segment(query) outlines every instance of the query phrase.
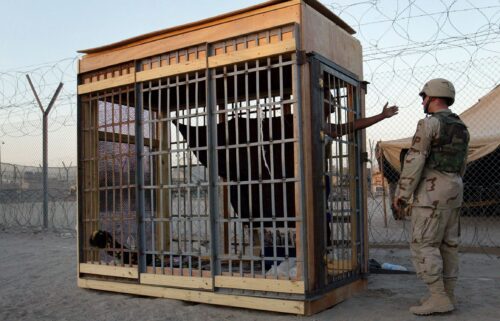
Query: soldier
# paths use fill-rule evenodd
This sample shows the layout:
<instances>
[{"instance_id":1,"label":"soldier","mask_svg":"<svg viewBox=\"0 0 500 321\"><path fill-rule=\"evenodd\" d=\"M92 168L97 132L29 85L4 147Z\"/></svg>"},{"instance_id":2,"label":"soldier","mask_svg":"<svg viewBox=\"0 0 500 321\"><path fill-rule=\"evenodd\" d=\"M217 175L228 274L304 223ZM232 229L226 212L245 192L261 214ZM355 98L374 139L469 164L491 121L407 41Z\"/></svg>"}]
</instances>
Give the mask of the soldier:
<instances>
[{"instance_id":1,"label":"soldier","mask_svg":"<svg viewBox=\"0 0 500 321\"><path fill-rule=\"evenodd\" d=\"M419 278L423 279L429 288L430 296L421 300L421 305L411 307L410 312L419 315L448 312L454 310L455 301L454 290L458 274L459 211L463 198L463 183L462 179L465 169L469 138L467 127L448 107L454 103L455 91L453 84L447 80L438 78L427 82L420 93L424 110L428 117L420 120L409 151L406 155L403 168L393 202L394 209L399 210L408 203L413 196L411 207L411 220L412 232L410 246L412 260Z\"/></svg>"}]
</instances>

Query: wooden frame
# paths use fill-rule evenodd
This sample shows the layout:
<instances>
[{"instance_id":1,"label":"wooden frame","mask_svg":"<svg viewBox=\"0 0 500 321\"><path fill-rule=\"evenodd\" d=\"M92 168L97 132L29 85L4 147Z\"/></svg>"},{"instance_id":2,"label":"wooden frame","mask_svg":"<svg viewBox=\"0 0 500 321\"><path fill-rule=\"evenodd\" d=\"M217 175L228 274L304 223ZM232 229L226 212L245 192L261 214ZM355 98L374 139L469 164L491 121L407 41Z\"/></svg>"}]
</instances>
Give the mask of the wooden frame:
<instances>
[{"instance_id":1,"label":"wooden frame","mask_svg":"<svg viewBox=\"0 0 500 321\"><path fill-rule=\"evenodd\" d=\"M228 66L285 54L292 57L292 85L294 104L294 124L301 123L294 128L294 160L294 175L301 178L295 185L295 200L296 233L303 236L297 238L297 277L282 278L243 274L234 277L228 272L200 270L185 274L183 267L163 268L162 275L149 266L140 268L140 263L135 262L128 266L100 265L99 256L86 257L79 250L78 263L78 287L215 304L305 315L316 313L342 301L354 293L366 288L367 282L363 276L337 288L327 287L319 280L327 274L342 273L342 269L367 271L367 249L366 214L361 221L354 220L352 239L358 223L363 226L362 248L364 253L360 267L355 259L327 261L320 252L317 229L321 228L317 191L322 185L316 174L318 145L323 143L317 133L318 117L312 98L314 91L311 81L312 70L305 53L315 52L332 61L361 80L363 74L361 45L353 36L353 30L316 0L275 0L217 17L145 35L102 47L81 51L85 54L79 62L78 95L88 95L113 88L135 85L135 101L129 102L128 107L141 106L140 87L144 82L155 83L160 79L203 71L208 83L211 70L221 70ZM79 153L84 161L93 148L89 144L101 140L136 145L136 136L95 130L95 134L81 134ZM82 213L79 208L79 216L92 214L92 219L97 220L99 215L99 192L93 192L92 213ZM79 167L86 184L100 180L93 167L91 173L80 163ZM280 30L286 28L287 36L261 38L260 34L272 30ZM155 138L138 139L147 147L157 148L161 142ZM163 64L157 57L168 54L170 58L173 51L178 58ZM249 291L250 295L226 294L225 289ZM364 116L364 89L360 96L361 112ZM225 41L235 43L234 48L225 48ZM255 34L255 40L237 41ZM82 103L79 99L79 114L83 114ZM95 182L90 188L99 189L99 184ZM85 201L81 199L80 206L87 208ZM320 272L317 268L318 264L325 265ZM222 43L215 51L211 46ZM86 240L79 240L79 249ZM354 168L356 164L350 163L349 168ZM361 205L366 207L366 198ZM91 276L100 276L98 281ZM161 150L169 149L166 144Z\"/></svg>"},{"instance_id":2,"label":"wooden frame","mask_svg":"<svg viewBox=\"0 0 500 321\"><path fill-rule=\"evenodd\" d=\"M115 292L172 299L227 306L285 313L301 315L311 315L322 311L345 300L349 297L367 288L367 280L360 280L329 292L324 296L318 299L312 300L290 300L237 295L232 295L219 293L171 288L142 284L136 284L78 278L78 286L84 288Z\"/></svg>"}]
</instances>

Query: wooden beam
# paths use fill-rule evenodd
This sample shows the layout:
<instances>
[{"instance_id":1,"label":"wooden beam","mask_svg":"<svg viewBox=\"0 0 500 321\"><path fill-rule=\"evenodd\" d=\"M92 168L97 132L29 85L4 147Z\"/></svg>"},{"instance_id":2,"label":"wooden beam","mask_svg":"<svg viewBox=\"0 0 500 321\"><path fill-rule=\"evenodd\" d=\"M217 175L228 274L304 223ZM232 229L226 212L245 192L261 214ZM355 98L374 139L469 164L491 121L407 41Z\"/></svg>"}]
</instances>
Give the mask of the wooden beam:
<instances>
[{"instance_id":1,"label":"wooden beam","mask_svg":"<svg viewBox=\"0 0 500 321\"><path fill-rule=\"evenodd\" d=\"M187 274L187 269L185 268L176 268L164 267L162 273L163 271L163 275L183 276ZM191 277L195 277L199 278L200 277L211 278L212 276L212 272L207 270L204 270L192 269L191 273ZM147 266L146 273L151 274L158 274L158 271L161 271L162 268L158 267Z\"/></svg>"},{"instance_id":2,"label":"wooden beam","mask_svg":"<svg viewBox=\"0 0 500 321\"><path fill-rule=\"evenodd\" d=\"M280 54L295 51L296 48L295 39L292 38L276 43L265 45L263 45L247 49L240 50L224 54L209 57L208 62L209 68L213 68L225 65L237 63L250 60L255 60L261 58Z\"/></svg>"},{"instance_id":3,"label":"wooden beam","mask_svg":"<svg viewBox=\"0 0 500 321\"><path fill-rule=\"evenodd\" d=\"M278 292L300 294L304 294L305 292L304 281L281 280L275 279L253 278L238 277L224 276L215 276L215 287L226 288L250 290L266 291L273 292Z\"/></svg>"},{"instance_id":4,"label":"wooden beam","mask_svg":"<svg viewBox=\"0 0 500 321\"><path fill-rule=\"evenodd\" d=\"M305 310L305 303L301 301L255 297L232 295L203 291L187 290L183 289L169 288L139 284L123 283L110 281L106 281L78 278L78 286L82 288L89 288L98 290L118 292L139 295L165 298L227 306L238 307L278 312L296 314L304 314Z\"/></svg>"},{"instance_id":5,"label":"wooden beam","mask_svg":"<svg viewBox=\"0 0 500 321\"><path fill-rule=\"evenodd\" d=\"M306 302L305 309L305 315L311 315L317 313L335 305L345 300L353 295L362 291L367 288L368 281L365 279L361 279L354 282L339 288L333 290L324 295L319 299L310 302Z\"/></svg>"},{"instance_id":6,"label":"wooden beam","mask_svg":"<svg viewBox=\"0 0 500 321\"><path fill-rule=\"evenodd\" d=\"M125 267L106 265L95 264L83 263L79 263L79 272L82 273L98 275L111 276L116 277L138 279L138 271L137 267Z\"/></svg>"},{"instance_id":7,"label":"wooden beam","mask_svg":"<svg viewBox=\"0 0 500 321\"><path fill-rule=\"evenodd\" d=\"M353 263L351 259L346 259L344 260L328 260L327 265L327 270L329 275L336 275L352 271L356 268L357 264L355 262L354 266Z\"/></svg>"},{"instance_id":8,"label":"wooden beam","mask_svg":"<svg viewBox=\"0 0 500 321\"><path fill-rule=\"evenodd\" d=\"M206 59L202 59L198 60L189 61L182 63L169 65L144 71L138 72L136 78L136 82L146 81L174 75L188 73L194 71L206 69Z\"/></svg>"},{"instance_id":9,"label":"wooden beam","mask_svg":"<svg viewBox=\"0 0 500 321\"><path fill-rule=\"evenodd\" d=\"M163 286L196 289L202 289L211 290L213 286L212 278L202 277L177 276L171 275L153 274L145 273L140 273L140 284Z\"/></svg>"},{"instance_id":10,"label":"wooden beam","mask_svg":"<svg viewBox=\"0 0 500 321\"><path fill-rule=\"evenodd\" d=\"M139 42L117 47L106 51L84 56L81 60L80 65L80 72L83 73L134 60L153 56L182 48L186 48L208 42L211 43L240 36L246 34L257 32L289 24L301 22L299 13L300 1L291 1L282 5L267 7L261 10L254 11L205 25L201 25L191 29L187 29L171 34L164 34L160 36L145 39Z\"/></svg>"},{"instance_id":11,"label":"wooden beam","mask_svg":"<svg viewBox=\"0 0 500 321\"><path fill-rule=\"evenodd\" d=\"M136 141L135 136L124 134L109 132L99 131L98 133L99 137L99 141L102 141L116 143L120 143L134 145L136 144ZM159 145L159 140L157 139L145 138L143 140L143 145L149 147L153 147L151 148L157 149Z\"/></svg>"},{"instance_id":12,"label":"wooden beam","mask_svg":"<svg viewBox=\"0 0 500 321\"><path fill-rule=\"evenodd\" d=\"M307 254L304 258L304 264L306 265L307 273L306 277L308 281L308 286L307 290L311 291L316 288L316 274L317 274L314 256L316 244L314 242L314 216L315 207L319 205L313 202L315 193L313 181L313 144L312 109L311 97L312 93L310 88L311 80L311 75L310 64L305 64L298 68L302 68L301 72L302 94L302 105L303 147L302 149L304 165L304 182L302 182L305 193L305 220L304 224L306 224L305 235L301 235L305 243ZM298 194L296 197L300 197Z\"/></svg>"},{"instance_id":13,"label":"wooden beam","mask_svg":"<svg viewBox=\"0 0 500 321\"><path fill-rule=\"evenodd\" d=\"M110 78L95 82L84 84L78 86L78 94L83 94L100 90L117 87L121 86L135 83L135 73L131 73L126 75Z\"/></svg>"},{"instance_id":14,"label":"wooden beam","mask_svg":"<svg viewBox=\"0 0 500 321\"><path fill-rule=\"evenodd\" d=\"M314 51L331 60L357 75L359 79L363 79L363 73L362 50L359 40L350 35L347 31L343 29L312 7L305 3L302 3L302 12L301 21L303 36L302 41L303 49L307 52Z\"/></svg>"},{"instance_id":15,"label":"wooden beam","mask_svg":"<svg viewBox=\"0 0 500 321\"><path fill-rule=\"evenodd\" d=\"M175 75L187 73L199 70L203 70L207 68L206 60L194 60L188 62L170 65L138 72L135 75L133 74L111 78L78 86L78 94L83 94L96 91L112 88L137 82L147 81ZM219 55L208 58L208 67L213 68L225 65L281 54L295 51L296 47L295 43L295 39L291 38L278 43L269 44Z\"/></svg>"}]
</instances>

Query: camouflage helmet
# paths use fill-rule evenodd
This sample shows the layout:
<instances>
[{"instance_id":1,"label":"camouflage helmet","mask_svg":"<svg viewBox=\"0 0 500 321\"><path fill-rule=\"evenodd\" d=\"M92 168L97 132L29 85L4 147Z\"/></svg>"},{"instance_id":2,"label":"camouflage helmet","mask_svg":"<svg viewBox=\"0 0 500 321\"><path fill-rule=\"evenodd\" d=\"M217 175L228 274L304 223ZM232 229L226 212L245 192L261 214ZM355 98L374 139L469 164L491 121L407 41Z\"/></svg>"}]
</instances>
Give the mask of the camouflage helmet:
<instances>
[{"instance_id":1,"label":"camouflage helmet","mask_svg":"<svg viewBox=\"0 0 500 321\"><path fill-rule=\"evenodd\" d=\"M424 86L419 95L423 97L425 96L442 98L446 99L449 106L453 105L455 98L455 89L453 85L450 81L442 78L438 78L427 81Z\"/></svg>"}]
</instances>

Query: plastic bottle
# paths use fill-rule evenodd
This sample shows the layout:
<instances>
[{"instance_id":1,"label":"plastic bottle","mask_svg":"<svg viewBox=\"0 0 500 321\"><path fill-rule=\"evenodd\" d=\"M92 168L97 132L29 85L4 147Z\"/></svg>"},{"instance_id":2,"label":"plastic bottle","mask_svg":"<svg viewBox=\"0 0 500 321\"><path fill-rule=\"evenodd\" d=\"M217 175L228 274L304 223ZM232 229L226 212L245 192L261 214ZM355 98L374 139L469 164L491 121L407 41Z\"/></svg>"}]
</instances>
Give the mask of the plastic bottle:
<instances>
[{"instance_id":1,"label":"plastic bottle","mask_svg":"<svg viewBox=\"0 0 500 321\"><path fill-rule=\"evenodd\" d=\"M390 270L407 271L407 268L401 265L394 264L388 263L383 263L382 265L382 269Z\"/></svg>"}]
</instances>

